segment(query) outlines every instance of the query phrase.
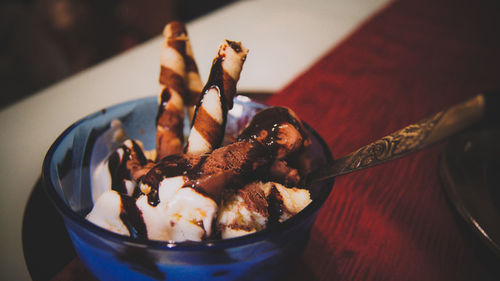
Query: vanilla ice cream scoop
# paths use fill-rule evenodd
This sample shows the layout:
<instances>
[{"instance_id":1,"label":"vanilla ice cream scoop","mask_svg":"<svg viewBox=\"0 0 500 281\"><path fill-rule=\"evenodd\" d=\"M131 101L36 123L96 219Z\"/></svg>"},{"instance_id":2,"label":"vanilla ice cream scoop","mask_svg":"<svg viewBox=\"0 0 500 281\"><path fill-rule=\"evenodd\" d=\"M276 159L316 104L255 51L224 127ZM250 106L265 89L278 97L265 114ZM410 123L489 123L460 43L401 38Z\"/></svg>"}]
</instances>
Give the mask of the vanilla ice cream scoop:
<instances>
[{"instance_id":1,"label":"vanilla ice cream scoop","mask_svg":"<svg viewBox=\"0 0 500 281\"><path fill-rule=\"evenodd\" d=\"M288 188L276 182L252 182L236 192L227 193L220 208L217 218L217 227L223 239L236 237L252 233L264 229L269 223L283 222L302 210L311 202L309 190L296 188Z\"/></svg>"}]
</instances>

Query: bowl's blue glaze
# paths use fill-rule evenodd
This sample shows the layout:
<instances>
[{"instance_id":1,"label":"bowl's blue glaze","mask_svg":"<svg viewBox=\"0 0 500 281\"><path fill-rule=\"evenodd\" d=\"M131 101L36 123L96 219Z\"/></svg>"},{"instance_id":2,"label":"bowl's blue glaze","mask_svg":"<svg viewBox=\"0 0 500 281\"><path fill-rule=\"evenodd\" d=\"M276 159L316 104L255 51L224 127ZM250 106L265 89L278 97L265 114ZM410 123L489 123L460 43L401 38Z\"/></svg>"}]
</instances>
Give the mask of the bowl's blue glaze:
<instances>
[{"instance_id":1,"label":"bowl's blue glaze","mask_svg":"<svg viewBox=\"0 0 500 281\"><path fill-rule=\"evenodd\" d=\"M112 120L119 119L129 137L143 141L147 149L153 148L155 143L155 118L157 110L157 97L149 97L123 103L92 114L75 123L62 133L48 151L43 166L43 179L44 187L50 198L62 216L77 253L89 270L100 280L204 280L208 279L229 280L273 280L285 278L291 262L297 258L307 242L310 230L320 208L327 198L333 185L333 180L321 182L310 187L313 202L301 212L284 223L250 235L231 239L193 243L169 243L158 241L140 241L105 230L87 221L84 216L92 207L90 176L95 164L103 160L112 148L107 146L103 140ZM226 133L235 134L259 110L266 106L242 97L236 97L234 109L229 113ZM318 167L332 160L331 154L324 142L310 127L306 127L313 137L312 153L314 157L313 164Z\"/></svg>"}]
</instances>

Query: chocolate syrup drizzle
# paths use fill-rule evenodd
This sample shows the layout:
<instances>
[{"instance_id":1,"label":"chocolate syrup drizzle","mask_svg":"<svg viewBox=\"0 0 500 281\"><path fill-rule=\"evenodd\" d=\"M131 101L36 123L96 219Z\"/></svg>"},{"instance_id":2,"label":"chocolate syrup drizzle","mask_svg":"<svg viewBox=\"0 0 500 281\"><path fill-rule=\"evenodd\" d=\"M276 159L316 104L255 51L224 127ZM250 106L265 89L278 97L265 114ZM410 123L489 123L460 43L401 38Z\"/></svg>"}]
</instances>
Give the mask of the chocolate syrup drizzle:
<instances>
[{"instance_id":1,"label":"chocolate syrup drizzle","mask_svg":"<svg viewBox=\"0 0 500 281\"><path fill-rule=\"evenodd\" d=\"M147 229L142 216L142 212L137 208L136 204L136 200L134 197L130 197L124 194L120 194L121 200L121 207L120 218L121 220L127 228L132 238L143 239L147 239Z\"/></svg>"},{"instance_id":2,"label":"chocolate syrup drizzle","mask_svg":"<svg viewBox=\"0 0 500 281\"><path fill-rule=\"evenodd\" d=\"M160 101L156 118L156 122L157 126L168 128L170 131L174 132L177 137L181 139L183 138L183 121L179 112L174 112L166 111L166 106L169 101L171 97L171 93L167 87L163 89L160 97Z\"/></svg>"},{"instance_id":3,"label":"chocolate syrup drizzle","mask_svg":"<svg viewBox=\"0 0 500 281\"><path fill-rule=\"evenodd\" d=\"M235 41L227 40L226 41L230 46L236 53L240 53L242 51L241 44Z\"/></svg>"},{"instance_id":4,"label":"chocolate syrup drizzle","mask_svg":"<svg viewBox=\"0 0 500 281\"><path fill-rule=\"evenodd\" d=\"M108 169L112 179L111 188L121 194L127 194L127 190L125 184L125 180L132 180L130 170L127 164L133 161L137 161L139 165L144 166L148 161L145 157L141 148L135 141L131 140L132 145L131 149L125 145L121 146L109 156L108 163ZM123 153L121 158L118 152L121 149Z\"/></svg>"},{"instance_id":5,"label":"chocolate syrup drizzle","mask_svg":"<svg viewBox=\"0 0 500 281\"><path fill-rule=\"evenodd\" d=\"M269 166L280 145L277 143L279 126L285 123L292 124L304 137L305 131L300 122L293 116L287 108L281 107L272 107L258 112L238 137L238 141L248 142L252 143L251 154L255 156L248 156L258 162L250 161L241 167L242 173L231 181L231 186L241 187L254 180L268 180L269 174ZM156 206L160 203L159 194L159 188L160 182L169 177L184 176L184 182L183 187L189 187L219 203L220 199L220 192L229 181L227 177L232 175L225 170L218 170L218 172L206 174L203 165L209 156L190 156L183 154L176 154L165 157L158 162L143 176L138 180L140 184L144 184L150 186L150 191L147 195L148 203L152 206ZM126 195L125 179L132 180L130 171L127 162L134 160L140 165L146 165L148 161L137 143L132 140L132 148L122 145L123 155L121 159L117 151L110 155L108 165L112 178L112 188L120 193L122 204L120 218L130 232L131 236L140 239L147 239L147 231L141 212L135 204L135 200L140 194L140 190L131 196ZM280 194L274 185L270 195L266 198L269 216L268 225L277 224L281 215L287 211ZM257 140L262 131L267 132L264 141ZM219 82L213 76L211 81ZM257 168L251 168L252 165L257 165ZM229 151L225 153L233 153Z\"/></svg>"},{"instance_id":6,"label":"chocolate syrup drizzle","mask_svg":"<svg viewBox=\"0 0 500 281\"><path fill-rule=\"evenodd\" d=\"M145 175L141 179L141 183L149 186L151 191L147 194L148 202L151 206L157 206L160 202L158 193L159 189L159 185L162 180L166 178L184 175L186 179L198 177L201 164L205 156L198 159L191 159L183 155L177 154L168 156L162 159Z\"/></svg>"},{"instance_id":7,"label":"chocolate syrup drizzle","mask_svg":"<svg viewBox=\"0 0 500 281\"><path fill-rule=\"evenodd\" d=\"M227 95L231 95L231 92L226 90L224 76L230 76L225 73L222 67L222 62L224 58L219 56L214 59L208 81L205 86L196 107L195 116L198 110L201 106L202 101L204 96L208 90L214 87L217 88L219 94L221 98L221 100L226 102L221 102L223 111L224 125L227 115L227 111L233 107L232 97L229 97ZM230 102L229 98L231 98Z\"/></svg>"},{"instance_id":8,"label":"chocolate syrup drizzle","mask_svg":"<svg viewBox=\"0 0 500 281\"><path fill-rule=\"evenodd\" d=\"M273 185L270 191L270 193L267 199L269 213L268 222L268 226L275 225L279 223L279 219L282 214L286 211L286 207L284 206L283 199L281 195L277 189L275 185Z\"/></svg>"},{"instance_id":9,"label":"chocolate syrup drizzle","mask_svg":"<svg viewBox=\"0 0 500 281\"><path fill-rule=\"evenodd\" d=\"M169 92L168 88L164 88L161 93L160 96L160 98L158 110L155 121L157 124L165 109L165 107L171 97L171 93Z\"/></svg>"},{"instance_id":10,"label":"chocolate syrup drizzle","mask_svg":"<svg viewBox=\"0 0 500 281\"><path fill-rule=\"evenodd\" d=\"M251 140L258 140L260 132L265 131L266 135L264 141L261 141L272 155L274 157L277 153L277 152L281 145L276 142L279 140L279 128L282 124L289 123L297 129L302 136L308 136L299 120L291 115L289 110L284 107L271 107L263 110L256 114L248 125L238 136L238 141Z\"/></svg>"}]
</instances>

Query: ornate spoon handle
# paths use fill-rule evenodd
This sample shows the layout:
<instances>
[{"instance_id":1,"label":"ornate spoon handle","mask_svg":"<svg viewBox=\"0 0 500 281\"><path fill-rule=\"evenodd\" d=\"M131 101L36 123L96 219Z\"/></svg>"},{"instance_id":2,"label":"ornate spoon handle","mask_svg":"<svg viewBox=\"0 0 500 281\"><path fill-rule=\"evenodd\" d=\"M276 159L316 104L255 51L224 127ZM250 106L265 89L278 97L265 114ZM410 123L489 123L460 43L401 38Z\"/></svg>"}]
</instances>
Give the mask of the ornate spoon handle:
<instances>
[{"instance_id":1,"label":"ornate spoon handle","mask_svg":"<svg viewBox=\"0 0 500 281\"><path fill-rule=\"evenodd\" d=\"M500 109L496 106L498 103L499 95L491 94L480 94L466 101L455 105L415 124L410 125L359 149L341 158L334 160L330 165L315 171L308 175L307 180L307 184L317 181L349 173L384 163L388 161L402 157L419 150L427 146L450 136L467 127L485 116L499 114L494 111Z\"/></svg>"}]
</instances>

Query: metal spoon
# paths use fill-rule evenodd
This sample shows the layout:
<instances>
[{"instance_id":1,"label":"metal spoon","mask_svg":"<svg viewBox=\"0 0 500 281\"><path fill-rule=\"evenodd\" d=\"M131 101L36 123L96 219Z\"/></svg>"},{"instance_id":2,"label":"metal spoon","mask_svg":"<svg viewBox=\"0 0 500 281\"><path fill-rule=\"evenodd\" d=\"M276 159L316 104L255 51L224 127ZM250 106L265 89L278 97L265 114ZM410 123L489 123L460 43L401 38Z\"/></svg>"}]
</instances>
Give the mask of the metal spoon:
<instances>
[{"instance_id":1,"label":"metal spoon","mask_svg":"<svg viewBox=\"0 0 500 281\"><path fill-rule=\"evenodd\" d=\"M415 124L410 125L361 148L347 155L335 160L329 165L312 172L307 177L306 184L310 184L314 182L334 177L367 168L393 160L407 155L450 136L468 127L482 118L486 118L496 120L498 117L499 105L500 94L489 93L487 94L480 94L464 102L455 105Z\"/></svg>"}]
</instances>

